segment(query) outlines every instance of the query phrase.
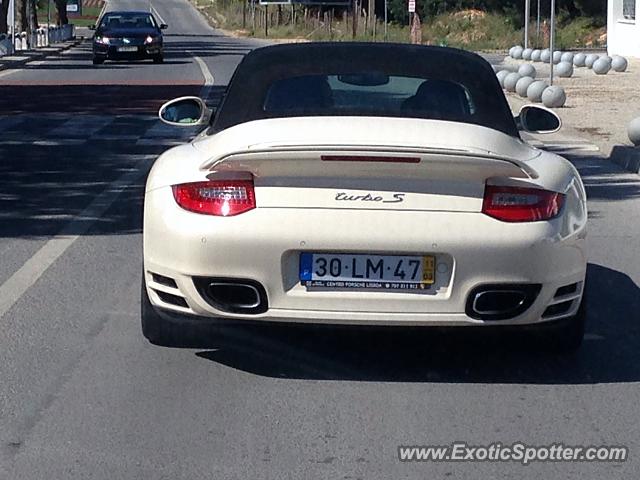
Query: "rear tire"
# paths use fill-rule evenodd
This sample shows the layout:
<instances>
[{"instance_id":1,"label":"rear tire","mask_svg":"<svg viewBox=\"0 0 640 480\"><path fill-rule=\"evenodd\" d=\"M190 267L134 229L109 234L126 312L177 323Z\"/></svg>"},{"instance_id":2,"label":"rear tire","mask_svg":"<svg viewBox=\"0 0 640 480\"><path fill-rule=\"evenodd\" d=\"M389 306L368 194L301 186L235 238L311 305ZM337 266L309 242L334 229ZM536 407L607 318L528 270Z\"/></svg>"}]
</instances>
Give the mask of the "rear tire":
<instances>
[{"instance_id":1,"label":"rear tire","mask_svg":"<svg viewBox=\"0 0 640 480\"><path fill-rule=\"evenodd\" d=\"M99 65L104 63L105 59L101 57L95 56L94 56L92 61L93 65Z\"/></svg>"}]
</instances>

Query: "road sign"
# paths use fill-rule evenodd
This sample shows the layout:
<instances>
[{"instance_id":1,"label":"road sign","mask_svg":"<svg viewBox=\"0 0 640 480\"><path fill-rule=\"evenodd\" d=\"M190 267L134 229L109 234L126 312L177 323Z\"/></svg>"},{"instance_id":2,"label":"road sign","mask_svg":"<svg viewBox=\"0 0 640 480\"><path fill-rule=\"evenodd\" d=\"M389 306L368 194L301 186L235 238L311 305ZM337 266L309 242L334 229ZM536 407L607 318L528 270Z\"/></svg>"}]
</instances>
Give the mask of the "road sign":
<instances>
[{"instance_id":1,"label":"road sign","mask_svg":"<svg viewBox=\"0 0 640 480\"><path fill-rule=\"evenodd\" d=\"M416 1L414 0L408 0L408 12L411 13L415 13L416 11Z\"/></svg>"},{"instance_id":2,"label":"road sign","mask_svg":"<svg viewBox=\"0 0 640 480\"><path fill-rule=\"evenodd\" d=\"M70 13L78 14L82 14L82 0L67 0L66 9L67 12Z\"/></svg>"}]
</instances>

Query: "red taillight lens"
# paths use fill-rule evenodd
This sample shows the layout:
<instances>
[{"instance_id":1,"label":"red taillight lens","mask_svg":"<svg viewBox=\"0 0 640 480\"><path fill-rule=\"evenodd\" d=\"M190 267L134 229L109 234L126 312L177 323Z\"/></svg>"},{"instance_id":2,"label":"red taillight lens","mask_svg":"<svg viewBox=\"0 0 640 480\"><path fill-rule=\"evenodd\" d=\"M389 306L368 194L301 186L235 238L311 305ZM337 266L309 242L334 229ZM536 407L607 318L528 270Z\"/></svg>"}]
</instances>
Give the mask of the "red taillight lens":
<instances>
[{"instance_id":1,"label":"red taillight lens","mask_svg":"<svg viewBox=\"0 0 640 480\"><path fill-rule=\"evenodd\" d=\"M196 213L219 216L232 216L240 214L255 208L255 198L253 180L215 180L214 181L198 182L176 185L172 187L174 197L179 206L185 209Z\"/></svg>"},{"instance_id":2,"label":"red taillight lens","mask_svg":"<svg viewBox=\"0 0 640 480\"><path fill-rule=\"evenodd\" d=\"M485 190L482 212L489 216L505 222L531 222L551 219L558 215L564 202L564 194L533 188L514 187L486 185Z\"/></svg>"}]
</instances>

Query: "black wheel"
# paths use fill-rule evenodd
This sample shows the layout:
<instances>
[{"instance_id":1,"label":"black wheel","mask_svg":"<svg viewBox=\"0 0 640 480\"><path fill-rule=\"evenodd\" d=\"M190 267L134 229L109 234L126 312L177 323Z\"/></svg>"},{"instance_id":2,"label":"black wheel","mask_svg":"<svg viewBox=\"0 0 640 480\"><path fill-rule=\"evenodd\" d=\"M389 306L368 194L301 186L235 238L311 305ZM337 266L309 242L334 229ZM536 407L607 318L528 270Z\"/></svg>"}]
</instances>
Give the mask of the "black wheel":
<instances>
[{"instance_id":1,"label":"black wheel","mask_svg":"<svg viewBox=\"0 0 640 480\"><path fill-rule=\"evenodd\" d=\"M164 60L162 55L158 55L153 57L153 63L158 64L164 63L163 62Z\"/></svg>"},{"instance_id":2,"label":"black wheel","mask_svg":"<svg viewBox=\"0 0 640 480\"><path fill-rule=\"evenodd\" d=\"M540 328L540 339L542 348L546 350L558 353L571 353L576 351L580 348L584 336L587 312L586 289L585 287L580 306L575 316L563 320L556 325L544 326Z\"/></svg>"},{"instance_id":3,"label":"black wheel","mask_svg":"<svg viewBox=\"0 0 640 480\"><path fill-rule=\"evenodd\" d=\"M166 312L160 313L152 305L149 298L143 274L141 285L141 322L142 332L149 342L155 345L169 347L196 348L206 348L212 344L217 337L218 331L215 319L195 319L188 316Z\"/></svg>"},{"instance_id":4,"label":"black wheel","mask_svg":"<svg viewBox=\"0 0 640 480\"><path fill-rule=\"evenodd\" d=\"M92 62L95 65L99 65L104 63L105 59L102 57L94 56Z\"/></svg>"}]
</instances>

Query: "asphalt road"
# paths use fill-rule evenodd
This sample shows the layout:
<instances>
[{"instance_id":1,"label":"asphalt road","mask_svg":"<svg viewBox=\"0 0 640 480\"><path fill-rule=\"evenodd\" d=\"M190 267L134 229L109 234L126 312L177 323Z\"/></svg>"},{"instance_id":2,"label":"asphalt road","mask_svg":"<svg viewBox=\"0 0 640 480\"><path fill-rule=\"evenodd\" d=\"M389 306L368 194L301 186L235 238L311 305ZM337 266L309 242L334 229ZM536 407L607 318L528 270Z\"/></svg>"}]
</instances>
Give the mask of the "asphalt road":
<instances>
[{"instance_id":1,"label":"asphalt road","mask_svg":"<svg viewBox=\"0 0 640 480\"><path fill-rule=\"evenodd\" d=\"M162 101L183 94L209 92L209 102L214 105L243 53L260 42L225 38L212 29L183 0L159 0L152 3L169 26L165 65L119 63L93 67L87 44L18 71L0 73L0 317L0 479L237 479L324 478L615 479L638 478L640 467L640 361L640 279L639 176L624 174L608 162L571 149L566 152L583 173L590 197L588 337L582 350L570 358L534 352L512 337L301 329L239 328L220 337L214 349L180 350L150 346L141 336L138 316L141 262L141 216L144 176L155 156L186 134L159 125L153 114ZM396 458L398 445L446 445L457 440L475 444L524 442L536 445L627 445L631 459L624 464L548 463L525 466L514 463L403 463ZM133 2L112 3L111 8L137 8ZM211 75L214 85L203 85Z\"/></svg>"}]
</instances>

